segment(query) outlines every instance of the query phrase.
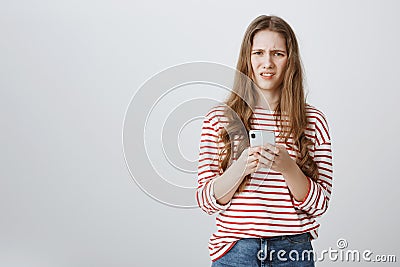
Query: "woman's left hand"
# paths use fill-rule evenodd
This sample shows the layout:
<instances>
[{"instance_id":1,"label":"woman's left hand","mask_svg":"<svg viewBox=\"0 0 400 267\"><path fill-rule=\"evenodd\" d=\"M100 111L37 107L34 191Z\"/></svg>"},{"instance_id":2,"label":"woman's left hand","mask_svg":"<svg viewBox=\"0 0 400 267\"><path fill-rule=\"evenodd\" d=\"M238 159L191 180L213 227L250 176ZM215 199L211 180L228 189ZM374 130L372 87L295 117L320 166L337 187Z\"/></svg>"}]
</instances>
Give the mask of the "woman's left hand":
<instances>
[{"instance_id":1,"label":"woman's left hand","mask_svg":"<svg viewBox=\"0 0 400 267\"><path fill-rule=\"evenodd\" d=\"M262 148L261 152L257 153L259 158L259 162L261 162L264 167L272 169L274 171L279 172L283 174L288 171L297 166L296 162L291 158L288 152L284 146L280 145L265 144Z\"/></svg>"}]
</instances>

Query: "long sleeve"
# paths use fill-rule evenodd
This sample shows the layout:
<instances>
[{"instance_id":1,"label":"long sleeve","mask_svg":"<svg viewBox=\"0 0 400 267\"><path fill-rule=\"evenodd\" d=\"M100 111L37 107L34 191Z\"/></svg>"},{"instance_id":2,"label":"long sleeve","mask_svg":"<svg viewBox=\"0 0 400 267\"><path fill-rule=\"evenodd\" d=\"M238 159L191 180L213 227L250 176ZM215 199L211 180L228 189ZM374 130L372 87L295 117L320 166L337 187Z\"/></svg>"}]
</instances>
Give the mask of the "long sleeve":
<instances>
[{"instance_id":1,"label":"long sleeve","mask_svg":"<svg viewBox=\"0 0 400 267\"><path fill-rule=\"evenodd\" d=\"M308 192L304 200L300 202L292 198L295 208L299 209L315 217L320 216L326 212L331 197L333 173L331 144L328 125L322 113L319 113L315 121L315 139L314 160L317 165L319 174L318 179L315 181L309 178L310 184Z\"/></svg>"},{"instance_id":2,"label":"long sleeve","mask_svg":"<svg viewBox=\"0 0 400 267\"><path fill-rule=\"evenodd\" d=\"M214 185L214 179L220 175L218 155L219 146L219 139L218 132L215 128L219 122L211 122L213 119L209 113L204 120L201 132L200 144L198 162L198 185L196 193L196 199L199 207L208 214L212 214L218 211L227 209L230 205L230 202L224 205L219 204L215 198L213 189Z\"/></svg>"}]
</instances>

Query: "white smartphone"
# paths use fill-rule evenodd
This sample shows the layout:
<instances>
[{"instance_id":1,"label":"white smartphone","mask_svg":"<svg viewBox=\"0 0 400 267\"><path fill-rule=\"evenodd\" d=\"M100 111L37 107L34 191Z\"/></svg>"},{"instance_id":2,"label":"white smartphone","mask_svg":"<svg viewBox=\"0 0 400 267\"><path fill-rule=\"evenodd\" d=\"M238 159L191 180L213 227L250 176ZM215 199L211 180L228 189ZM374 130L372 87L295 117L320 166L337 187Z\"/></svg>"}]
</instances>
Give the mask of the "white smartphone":
<instances>
[{"instance_id":1,"label":"white smartphone","mask_svg":"<svg viewBox=\"0 0 400 267\"><path fill-rule=\"evenodd\" d=\"M253 147L258 146L262 146L266 144L267 143L271 143L269 144L275 145L275 134L273 131L259 130L250 130L249 132L250 146Z\"/></svg>"},{"instance_id":2,"label":"white smartphone","mask_svg":"<svg viewBox=\"0 0 400 267\"><path fill-rule=\"evenodd\" d=\"M250 146L252 147L259 146L263 146L267 143L274 145L275 145L275 134L273 131L259 130L250 130L249 132ZM264 167L257 170L260 172L267 172L271 169L268 167Z\"/></svg>"}]
</instances>

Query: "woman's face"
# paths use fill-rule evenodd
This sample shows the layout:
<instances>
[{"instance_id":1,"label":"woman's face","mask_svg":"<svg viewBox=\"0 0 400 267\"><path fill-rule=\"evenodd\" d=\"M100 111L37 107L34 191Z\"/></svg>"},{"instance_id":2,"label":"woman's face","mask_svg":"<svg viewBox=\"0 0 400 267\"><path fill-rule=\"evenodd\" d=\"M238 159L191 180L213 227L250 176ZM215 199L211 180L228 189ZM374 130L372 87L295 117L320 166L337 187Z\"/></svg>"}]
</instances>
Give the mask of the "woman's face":
<instances>
[{"instance_id":1,"label":"woman's face","mask_svg":"<svg viewBox=\"0 0 400 267\"><path fill-rule=\"evenodd\" d=\"M282 83L287 63L287 53L285 40L279 33L268 30L261 30L254 35L251 53L251 61L253 73L253 80L261 90L275 91L279 89Z\"/></svg>"}]
</instances>

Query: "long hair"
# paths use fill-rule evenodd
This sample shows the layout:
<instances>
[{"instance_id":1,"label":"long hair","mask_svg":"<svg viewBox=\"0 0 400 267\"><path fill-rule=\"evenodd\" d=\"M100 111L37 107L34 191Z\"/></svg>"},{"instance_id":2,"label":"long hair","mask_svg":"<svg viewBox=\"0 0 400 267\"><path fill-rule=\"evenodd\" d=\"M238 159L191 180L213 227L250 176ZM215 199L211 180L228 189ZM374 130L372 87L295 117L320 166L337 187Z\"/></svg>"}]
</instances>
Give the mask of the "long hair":
<instances>
[{"instance_id":1,"label":"long hair","mask_svg":"<svg viewBox=\"0 0 400 267\"><path fill-rule=\"evenodd\" d=\"M252 80L254 76L251 61L251 50L255 34L262 30L268 30L279 33L286 41L286 45L288 56L286 69L281 87L282 87L279 103L274 111L276 124L279 128L279 139L295 151L296 151L296 162L305 175L314 180L318 179L318 170L316 165L309 153L309 146L314 143L305 136L305 130L307 126L306 107L306 103L303 85L303 73L298 44L295 34L287 22L276 16L271 16L261 15L251 22L246 31L243 38L236 68L238 72L235 77L232 91L225 102L226 106L224 113L228 120L228 125L219 133L224 146L220 154L220 168L224 171L228 168L234 158L242 153L249 145L248 133L251 128L251 119L253 115L253 111L257 103L258 94L253 84ZM238 189L239 193L243 191L251 175L246 175ZM294 141L290 144L289 139Z\"/></svg>"}]
</instances>

